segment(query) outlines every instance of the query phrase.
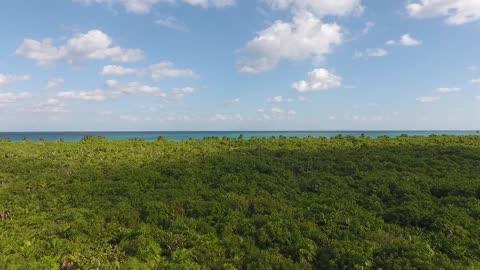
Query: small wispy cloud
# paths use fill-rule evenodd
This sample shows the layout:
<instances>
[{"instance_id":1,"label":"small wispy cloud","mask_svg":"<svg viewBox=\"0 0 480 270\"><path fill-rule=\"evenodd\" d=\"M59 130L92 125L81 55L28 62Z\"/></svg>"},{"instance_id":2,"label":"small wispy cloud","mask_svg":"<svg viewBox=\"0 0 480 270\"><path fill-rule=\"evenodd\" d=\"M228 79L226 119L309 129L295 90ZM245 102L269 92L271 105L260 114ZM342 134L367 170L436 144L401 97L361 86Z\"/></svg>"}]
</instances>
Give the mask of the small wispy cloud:
<instances>
[{"instance_id":1,"label":"small wispy cloud","mask_svg":"<svg viewBox=\"0 0 480 270\"><path fill-rule=\"evenodd\" d=\"M160 18L155 21L156 24L160 26L168 28L173 30L185 32L188 32L189 30L186 24L176 18L177 17L171 16L165 16L167 17Z\"/></svg>"},{"instance_id":2,"label":"small wispy cloud","mask_svg":"<svg viewBox=\"0 0 480 270\"><path fill-rule=\"evenodd\" d=\"M443 88L439 88L435 90L435 92L444 93L450 93L457 92L461 91L461 88L457 87L441 87Z\"/></svg>"},{"instance_id":3,"label":"small wispy cloud","mask_svg":"<svg viewBox=\"0 0 480 270\"><path fill-rule=\"evenodd\" d=\"M53 79L47 82L48 83L44 86L44 90L45 89L47 90L55 88L59 86L64 83L64 79L62 78L55 78L57 79Z\"/></svg>"},{"instance_id":4,"label":"small wispy cloud","mask_svg":"<svg viewBox=\"0 0 480 270\"><path fill-rule=\"evenodd\" d=\"M369 22L366 22L364 27L362 31L363 36L364 35L367 35L371 30L374 26L375 28L376 23L372 21L367 21Z\"/></svg>"},{"instance_id":5,"label":"small wispy cloud","mask_svg":"<svg viewBox=\"0 0 480 270\"><path fill-rule=\"evenodd\" d=\"M416 101L422 103L433 103L439 100L439 97L433 96L422 96L424 97L420 97L416 98Z\"/></svg>"},{"instance_id":6,"label":"small wispy cloud","mask_svg":"<svg viewBox=\"0 0 480 270\"><path fill-rule=\"evenodd\" d=\"M382 57L387 55L388 53L385 49L381 48L370 48L368 49L367 49L363 52L355 52L354 56L353 58L355 59L373 57Z\"/></svg>"}]
</instances>

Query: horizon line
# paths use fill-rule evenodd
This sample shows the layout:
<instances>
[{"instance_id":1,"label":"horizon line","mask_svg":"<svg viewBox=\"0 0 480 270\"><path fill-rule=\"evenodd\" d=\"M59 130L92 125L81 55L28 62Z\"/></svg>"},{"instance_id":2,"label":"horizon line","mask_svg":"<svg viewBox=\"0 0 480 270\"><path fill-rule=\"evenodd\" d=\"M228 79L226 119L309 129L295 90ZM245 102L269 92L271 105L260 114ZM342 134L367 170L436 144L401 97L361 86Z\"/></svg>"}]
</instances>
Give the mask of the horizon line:
<instances>
[{"instance_id":1,"label":"horizon line","mask_svg":"<svg viewBox=\"0 0 480 270\"><path fill-rule=\"evenodd\" d=\"M55 130L47 131L0 131L0 133L89 133L87 132L96 133L174 133L178 132L191 133L209 133L207 132L215 133L228 132L232 133L251 132L453 132L458 131L469 132L467 131L475 132L479 132L480 129L424 129L390 129L392 130L384 129L367 129L363 130L359 129L355 129L353 130L162 130L108 130L100 131L102 130L70 131L53 131Z\"/></svg>"}]
</instances>

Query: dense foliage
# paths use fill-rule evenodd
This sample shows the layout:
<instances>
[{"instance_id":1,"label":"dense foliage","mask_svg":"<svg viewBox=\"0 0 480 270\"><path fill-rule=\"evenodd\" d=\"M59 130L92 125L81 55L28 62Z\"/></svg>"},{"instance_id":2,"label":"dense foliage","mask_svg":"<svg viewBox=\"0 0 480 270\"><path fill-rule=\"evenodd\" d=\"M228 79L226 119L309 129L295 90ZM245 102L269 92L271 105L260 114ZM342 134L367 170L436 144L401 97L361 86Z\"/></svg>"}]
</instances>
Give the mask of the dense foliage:
<instances>
[{"instance_id":1,"label":"dense foliage","mask_svg":"<svg viewBox=\"0 0 480 270\"><path fill-rule=\"evenodd\" d=\"M429 137L359 138L339 136L335 138L294 138L248 139L211 138L199 141L172 142L160 138L157 142L133 141L113 141L88 137L77 143L55 142L0 142L0 269L473 269L480 269L480 137L433 136Z\"/></svg>"}]
</instances>

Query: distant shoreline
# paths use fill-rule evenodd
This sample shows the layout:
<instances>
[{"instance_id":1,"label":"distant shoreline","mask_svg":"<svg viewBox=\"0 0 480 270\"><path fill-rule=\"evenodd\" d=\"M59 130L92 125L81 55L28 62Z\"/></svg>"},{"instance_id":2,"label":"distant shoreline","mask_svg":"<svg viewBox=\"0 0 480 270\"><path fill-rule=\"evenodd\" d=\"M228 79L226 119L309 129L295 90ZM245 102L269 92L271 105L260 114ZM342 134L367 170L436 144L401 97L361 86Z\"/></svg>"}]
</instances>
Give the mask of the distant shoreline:
<instances>
[{"instance_id":1,"label":"distant shoreline","mask_svg":"<svg viewBox=\"0 0 480 270\"><path fill-rule=\"evenodd\" d=\"M415 136L446 135L466 136L471 135L480 135L480 131L470 130L389 130L391 131L369 130L339 131L295 131L290 131L85 131L73 132L75 131L59 132L52 131L48 132L0 132L0 138L15 141L23 141L25 138L32 141L42 140L49 141L54 141L63 140L69 142L74 142L79 141L86 136L91 136L104 137L110 140L130 140L134 139L150 141L156 141L160 136L168 140L179 141L183 141L191 139L199 140L210 137L222 137L237 138L241 136L246 139L253 137L277 137L281 136L292 137L334 137L339 135L359 137L363 135L367 137L375 138L380 136L397 137L402 135Z\"/></svg>"}]
</instances>

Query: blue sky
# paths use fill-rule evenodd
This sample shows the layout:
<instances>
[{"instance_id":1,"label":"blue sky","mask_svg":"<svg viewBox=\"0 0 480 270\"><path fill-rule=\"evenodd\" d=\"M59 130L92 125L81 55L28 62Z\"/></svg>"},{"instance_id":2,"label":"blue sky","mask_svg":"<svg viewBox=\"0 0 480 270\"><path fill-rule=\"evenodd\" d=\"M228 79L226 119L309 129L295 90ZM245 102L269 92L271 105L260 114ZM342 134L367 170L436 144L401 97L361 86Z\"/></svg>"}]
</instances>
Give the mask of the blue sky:
<instances>
[{"instance_id":1,"label":"blue sky","mask_svg":"<svg viewBox=\"0 0 480 270\"><path fill-rule=\"evenodd\" d=\"M349 0L65 0L22 1L2 1L0 8L0 131L168 130L331 130L480 129L480 2L475 0L421 0L399 1Z\"/></svg>"}]
</instances>

